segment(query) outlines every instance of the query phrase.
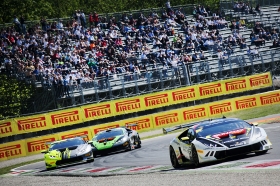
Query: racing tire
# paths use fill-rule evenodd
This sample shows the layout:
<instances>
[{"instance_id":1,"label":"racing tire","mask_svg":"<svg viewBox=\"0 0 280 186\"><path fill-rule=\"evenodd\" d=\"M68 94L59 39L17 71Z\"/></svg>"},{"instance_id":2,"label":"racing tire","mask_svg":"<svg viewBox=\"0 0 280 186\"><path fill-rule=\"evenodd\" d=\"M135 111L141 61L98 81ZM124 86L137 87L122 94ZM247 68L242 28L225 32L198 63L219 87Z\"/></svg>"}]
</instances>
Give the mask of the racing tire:
<instances>
[{"instance_id":1,"label":"racing tire","mask_svg":"<svg viewBox=\"0 0 280 186\"><path fill-rule=\"evenodd\" d=\"M94 162L94 159L90 159L92 160L87 160L88 163Z\"/></svg>"},{"instance_id":2,"label":"racing tire","mask_svg":"<svg viewBox=\"0 0 280 186\"><path fill-rule=\"evenodd\" d=\"M191 153L192 157L192 160L196 168L197 167L198 167L200 163L199 164L199 160L198 156L197 151L194 145L192 145L192 150L191 151L192 155Z\"/></svg>"},{"instance_id":3,"label":"racing tire","mask_svg":"<svg viewBox=\"0 0 280 186\"><path fill-rule=\"evenodd\" d=\"M133 150L132 147L131 141L129 139L129 144L127 150L125 151L132 151Z\"/></svg>"},{"instance_id":4,"label":"racing tire","mask_svg":"<svg viewBox=\"0 0 280 186\"><path fill-rule=\"evenodd\" d=\"M263 155L267 153L269 151L267 150L263 150L265 151L260 151L254 153L257 155Z\"/></svg>"},{"instance_id":5,"label":"racing tire","mask_svg":"<svg viewBox=\"0 0 280 186\"><path fill-rule=\"evenodd\" d=\"M176 156L176 154L172 146L169 147L170 160L172 165L175 169L180 167L180 165Z\"/></svg>"},{"instance_id":6,"label":"racing tire","mask_svg":"<svg viewBox=\"0 0 280 186\"><path fill-rule=\"evenodd\" d=\"M141 148L141 141L139 135L137 138L138 145L137 143L137 148Z\"/></svg>"}]
</instances>

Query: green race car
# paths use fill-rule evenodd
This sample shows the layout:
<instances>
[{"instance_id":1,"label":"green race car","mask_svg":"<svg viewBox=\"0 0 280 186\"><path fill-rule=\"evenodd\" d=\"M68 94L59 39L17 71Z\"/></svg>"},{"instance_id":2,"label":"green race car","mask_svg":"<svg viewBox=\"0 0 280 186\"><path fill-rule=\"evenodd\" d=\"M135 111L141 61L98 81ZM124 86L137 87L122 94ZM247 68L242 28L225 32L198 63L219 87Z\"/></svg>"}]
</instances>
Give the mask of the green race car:
<instances>
[{"instance_id":1,"label":"green race car","mask_svg":"<svg viewBox=\"0 0 280 186\"><path fill-rule=\"evenodd\" d=\"M115 129L110 129L97 133L95 137L88 143L91 143L93 148L94 158L98 155L105 155L112 152L123 151L129 151L136 148L140 148L141 146L141 141L138 132L134 130L132 130L128 128L113 128Z\"/></svg>"},{"instance_id":2,"label":"green race car","mask_svg":"<svg viewBox=\"0 0 280 186\"><path fill-rule=\"evenodd\" d=\"M42 151L43 154L44 152L44 157L46 168L49 169L68 164L71 164L79 162L90 162L94 161L93 153L91 144L87 143L82 137L74 137L76 138L71 138L63 140L52 142L49 144L50 146L48 150Z\"/></svg>"}]
</instances>

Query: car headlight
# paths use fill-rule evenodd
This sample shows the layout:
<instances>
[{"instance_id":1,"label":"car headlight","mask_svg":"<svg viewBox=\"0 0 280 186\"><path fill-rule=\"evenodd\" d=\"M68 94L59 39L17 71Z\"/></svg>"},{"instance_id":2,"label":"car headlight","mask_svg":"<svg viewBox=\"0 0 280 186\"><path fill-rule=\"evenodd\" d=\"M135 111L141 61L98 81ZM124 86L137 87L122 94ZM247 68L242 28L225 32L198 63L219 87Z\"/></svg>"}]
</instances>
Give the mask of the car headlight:
<instances>
[{"instance_id":1,"label":"car headlight","mask_svg":"<svg viewBox=\"0 0 280 186\"><path fill-rule=\"evenodd\" d=\"M121 143L125 143L123 142L127 141L127 137L126 139L123 135L123 137L121 137L114 143L116 144Z\"/></svg>"},{"instance_id":2,"label":"car headlight","mask_svg":"<svg viewBox=\"0 0 280 186\"><path fill-rule=\"evenodd\" d=\"M49 158L54 159L58 158L56 157L58 156L50 155L49 154Z\"/></svg>"}]
</instances>

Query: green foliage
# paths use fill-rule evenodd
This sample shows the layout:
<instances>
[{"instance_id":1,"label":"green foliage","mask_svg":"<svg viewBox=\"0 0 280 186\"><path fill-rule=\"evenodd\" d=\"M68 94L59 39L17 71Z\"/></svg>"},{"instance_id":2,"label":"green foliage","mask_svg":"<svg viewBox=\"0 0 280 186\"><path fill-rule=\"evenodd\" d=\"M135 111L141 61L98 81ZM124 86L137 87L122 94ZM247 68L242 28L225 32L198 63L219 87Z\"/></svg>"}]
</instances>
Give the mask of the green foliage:
<instances>
[{"instance_id":1,"label":"green foliage","mask_svg":"<svg viewBox=\"0 0 280 186\"><path fill-rule=\"evenodd\" d=\"M31 85L28 85L23 82L21 82L14 78L8 77L5 75L0 75L0 101L1 99L0 106L0 118L4 118L10 116L19 116L21 112L21 110L26 108L27 104L27 100L32 96L33 89Z\"/></svg>"},{"instance_id":2,"label":"green foliage","mask_svg":"<svg viewBox=\"0 0 280 186\"><path fill-rule=\"evenodd\" d=\"M39 20L43 16L49 18L67 17L71 16L75 10L83 10L87 14L91 12L95 11L99 13L107 13L120 12L134 10L146 9L164 7L167 0L122 0L118 1L114 0L50 0L46 1L42 0L1 0L0 3L1 10L0 13L0 23L12 23L14 16L20 17L20 15L23 15L27 21L35 20ZM219 0L208 0L204 1L192 0L170 0L172 6L188 4L201 4L210 6L213 9L217 9L219 6Z\"/></svg>"}]
</instances>

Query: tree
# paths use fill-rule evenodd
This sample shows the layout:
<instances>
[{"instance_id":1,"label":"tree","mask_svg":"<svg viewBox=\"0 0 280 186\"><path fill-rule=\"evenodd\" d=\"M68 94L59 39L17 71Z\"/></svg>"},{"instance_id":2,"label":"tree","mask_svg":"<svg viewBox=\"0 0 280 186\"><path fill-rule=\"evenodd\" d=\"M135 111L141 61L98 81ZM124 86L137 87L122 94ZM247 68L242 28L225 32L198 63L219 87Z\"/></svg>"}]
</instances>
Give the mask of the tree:
<instances>
[{"instance_id":1,"label":"tree","mask_svg":"<svg viewBox=\"0 0 280 186\"><path fill-rule=\"evenodd\" d=\"M42 0L1 0L0 3L1 10L0 13L0 23L11 23L14 17L22 15L29 21L35 20L39 20L41 16L48 18L63 18L67 17L72 16L74 10L83 10L87 14L90 12L96 11L100 14L105 13L110 13L126 11L135 10L155 8L164 7L167 0L122 0L118 1L114 0L50 0L46 1ZM219 7L219 0L208 0L204 1L194 0L171 0L171 4L172 6L188 4L197 4L208 5L213 10L217 10Z\"/></svg>"},{"instance_id":2,"label":"tree","mask_svg":"<svg viewBox=\"0 0 280 186\"><path fill-rule=\"evenodd\" d=\"M26 108L28 99L32 97L33 91L34 90L32 86L32 85L27 84L23 81L18 81L16 78L8 77L5 75L0 75L0 101L1 99L0 106L0 118L5 118L9 116L18 116L21 114L21 110Z\"/></svg>"}]
</instances>

